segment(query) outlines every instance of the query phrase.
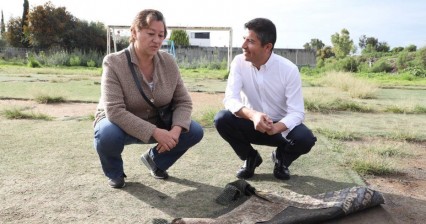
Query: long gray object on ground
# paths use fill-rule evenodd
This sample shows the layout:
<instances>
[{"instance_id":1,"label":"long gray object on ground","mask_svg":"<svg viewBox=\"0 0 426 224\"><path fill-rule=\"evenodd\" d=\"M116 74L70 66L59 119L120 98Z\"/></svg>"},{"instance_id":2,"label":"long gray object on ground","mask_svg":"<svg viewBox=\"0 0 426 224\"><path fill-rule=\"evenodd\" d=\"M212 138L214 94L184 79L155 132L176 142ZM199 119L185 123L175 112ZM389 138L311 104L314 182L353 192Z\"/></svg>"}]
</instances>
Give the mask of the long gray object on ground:
<instances>
[{"instance_id":1,"label":"long gray object on ground","mask_svg":"<svg viewBox=\"0 0 426 224\"><path fill-rule=\"evenodd\" d=\"M258 223L277 224L306 223L316 223L345 216L349 214L379 205L384 203L384 199L381 193L364 186L354 187L311 196L299 194L294 192L280 194L272 192L264 192L255 190L250 184L243 180L239 180L234 182L227 184L222 194L217 197L216 202L223 204L231 205L245 199L241 204L230 211L215 218L177 218L171 223L182 224L192 224L235 223Z\"/></svg>"}]
</instances>

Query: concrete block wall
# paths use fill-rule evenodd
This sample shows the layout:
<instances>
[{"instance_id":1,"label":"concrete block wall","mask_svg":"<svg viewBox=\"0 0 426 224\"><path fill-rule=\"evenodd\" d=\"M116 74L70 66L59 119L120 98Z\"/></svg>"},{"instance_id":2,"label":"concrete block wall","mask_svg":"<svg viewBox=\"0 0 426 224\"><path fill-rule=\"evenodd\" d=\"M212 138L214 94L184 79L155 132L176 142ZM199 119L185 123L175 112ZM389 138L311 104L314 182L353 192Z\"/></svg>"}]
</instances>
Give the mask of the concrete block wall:
<instances>
[{"instance_id":1,"label":"concrete block wall","mask_svg":"<svg viewBox=\"0 0 426 224\"><path fill-rule=\"evenodd\" d=\"M176 58L178 62L186 62L190 63L194 61L201 60L205 60L209 61L218 62L226 61L228 56L228 47L205 47L191 46L189 47L176 47L175 50L176 54ZM288 59L300 67L301 66L305 66L316 67L316 56L315 51L302 49L274 49L274 53L282 56ZM235 57L235 55L242 53L241 48L234 47L232 50L232 57Z\"/></svg>"}]
</instances>

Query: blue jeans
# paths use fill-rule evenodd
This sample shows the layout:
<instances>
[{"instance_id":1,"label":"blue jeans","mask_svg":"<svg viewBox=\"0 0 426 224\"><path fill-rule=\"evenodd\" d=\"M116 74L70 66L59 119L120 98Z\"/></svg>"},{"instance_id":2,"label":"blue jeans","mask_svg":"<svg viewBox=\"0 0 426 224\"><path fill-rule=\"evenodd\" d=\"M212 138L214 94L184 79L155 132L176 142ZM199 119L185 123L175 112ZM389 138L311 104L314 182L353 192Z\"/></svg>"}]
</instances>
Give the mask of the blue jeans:
<instances>
[{"instance_id":1,"label":"blue jeans","mask_svg":"<svg viewBox=\"0 0 426 224\"><path fill-rule=\"evenodd\" d=\"M121 155L125 145L134 144L148 144L157 143L153 139L149 142L145 143L138 139L126 133L119 127L111 122L106 117L96 124L94 131L94 146L99 156L103 171L108 178L114 179L124 175L123 162ZM170 167L191 147L198 143L203 137L204 132L201 126L196 121L191 121L189 131L181 134L179 138L179 143L172 150L162 153L158 153L157 150L150 150L150 154L159 169L165 171Z\"/></svg>"},{"instance_id":2,"label":"blue jeans","mask_svg":"<svg viewBox=\"0 0 426 224\"><path fill-rule=\"evenodd\" d=\"M283 165L287 167L300 156L309 152L317 140L310 129L309 129L303 124L296 126L287 136L287 141L280 133L273 135L269 135L265 133L262 133L254 129L254 126L252 121L242 118L236 116L227 110L222 110L215 115L214 122L215 126L218 132L225 141L227 141L241 160L246 160L247 158L256 156L256 152L252 145L253 144L259 145L274 146L276 147L276 156L283 161Z\"/></svg>"}]
</instances>

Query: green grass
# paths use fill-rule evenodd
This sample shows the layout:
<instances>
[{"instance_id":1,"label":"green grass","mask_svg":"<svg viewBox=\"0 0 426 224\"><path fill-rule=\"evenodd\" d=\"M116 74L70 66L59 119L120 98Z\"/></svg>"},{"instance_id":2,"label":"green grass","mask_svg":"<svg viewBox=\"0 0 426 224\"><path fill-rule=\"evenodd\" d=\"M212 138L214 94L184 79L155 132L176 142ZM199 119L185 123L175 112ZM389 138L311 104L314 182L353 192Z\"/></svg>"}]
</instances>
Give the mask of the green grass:
<instances>
[{"instance_id":1,"label":"green grass","mask_svg":"<svg viewBox=\"0 0 426 224\"><path fill-rule=\"evenodd\" d=\"M25 74L25 75L30 74L43 74L64 75L75 75L96 76L100 76L102 72L101 68L78 67L45 67L33 68L25 66L21 66L18 62L18 65L14 64L6 64L1 66L0 70L0 74L10 74L14 75Z\"/></svg>"},{"instance_id":2,"label":"green grass","mask_svg":"<svg viewBox=\"0 0 426 224\"><path fill-rule=\"evenodd\" d=\"M356 73L355 75L360 78L367 79L377 84L381 87L389 87L394 88L396 85L399 89L399 86L408 87L418 87L424 89L425 89L426 85L426 80L425 78L415 77L407 73L398 73L394 74L382 73Z\"/></svg>"},{"instance_id":3,"label":"green grass","mask_svg":"<svg viewBox=\"0 0 426 224\"><path fill-rule=\"evenodd\" d=\"M235 173L242 164L229 145L224 142L213 127L213 117L219 109L214 106L194 105L194 118L205 127L204 139L185 154L169 171L171 178L167 181L161 181L151 178L148 171L140 164L139 156L151 145L128 145L122 153L128 184L124 190L114 190L107 187L107 178L103 175L97 153L93 146L92 114L81 119L39 120L27 108L15 109L2 109L0 132L2 159L0 166L0 195L4 196L0 208L9 220L27 222L49 221L54 222L79 222L91 223L99 220L146 223L161 219L170 220L177 217L206 217L224 209L213 200L221 192L226 184L235 180ZM420 80L413 80L402 88L379 89L375 99L352 98L350 93L334 87L314 85L321 75L304 77L305 83L303 89L308 107L305 123L319 139L311 152L295 161L291 166L292 178L285 182L276 180L272 175L273 163L269 160L273 147L254 146L265 160L249 181L256 189L281 193L292 191L303 194L316 194L365 184L359 175L388 175L402 172L407 158L416 156L416 151L425 150L422 144L426 142L425 95L426 85ZM98 101L100 91L100 71L95 69L35 68L8 65L0 67L0 98L19 98L32 100L40 93L48 98L62 97L67 101ZM190 91L223 92L225 88L224 70L182 70L184 81ZM381 87L388 81L382 81L371 78ZM395 105L394 111L384 112L390 105ZM22 214L37 214L29 216L16 216L18 210ZM10 118L4 115L6 111L11 114ZM402 85L404 80L399 80L398 86ZM18 118L30 114L29 118Z\"/></svg>"},{"instance_id":4,"label":"green grass","mask_svg":"<svg viewBox=\"0 0 426 224\"><path fill-rule=\"evenodd\" d=\"M39 95L37 95L34 100L39 103L45 104L49 104L60 103L66 102L66 101L65 97L59 96L40 95Z\"/></svg>"},{"instance_id":5,"label":"green grass","mask_svg":"<svg viewBox=\"0 0 426 224\"><path fill-rule=\"evenodd\" d=\"M358 134L349 132L348 131L338 130L334 130L322 128L317 128L313 130L314 132L325 136L330 139L345 141L349 141L360 140L361 138Z\"/></svg>"},{"instance_id":6,"label":"green grass","mask_svg":"<svg viewBox=\"0 0 426 224\"><path fill-rule=\"evenodd\" d=\"M219 111L218 109L214 109L210 108L201 112L201 116L194 119L198 122L204 127L214 127L214 117Z\"/></svg>"},{"instance_id":7,"label":"green grass","mask_svg":"<svg viewBox=\"0 0 426 224\"><path fill-rule=\"evenodd\" d=\"M187 78L207 79L220 79L222 80L226 78L228 74L228 71L226 70L214 70L203 68L198 69L180 69L182 77Z\"/></svg>"},{"instance_id":8,"label":"green grass","mask_svg":"<svg viewBox=\"0 0 426 224\"><path fill-rule=\"evenodd\" d=\"M362 175L372 175L381 176L393 174L397 173L395 169L391 167L387 161L383 160L372 160L356 159L352 161L351 160L350 166L358 173Z\"/></svg>"},{"instance_id":9,"label":"green grass","mask_svg":"<svg viewBox=\"0 0 426 224\"><path fill-rule=\"evenodd\" d=\"M8 119L24 119L41 120L45 120L47 121L52 120L52 117L48 115L40 113L28 112L22 111L26 109L25 108L23 109L13 108L15 109L5 109L2 111L1 112L2 115Z\"/></svg>"},{"instance_id":10,"label":"green grass","mask_svg":"<svg viewBox=\"0 0 426 224\"><path fill-rule=\"evenodd\" d=\"M305 109L312 112L329 113L335 111L343 111L362 112L366 113L370 112L374 112L375 111L371 108L360 103L355 102L350 100L341 99L341 98L332 99L329 101L325 101L326 99L319 101L315 99L312 99L307 97L306 99L305 97Z\"/></svg>"},{"instance_id":11,"label":"green grass","mask_svg":"<svg viewBox=\"0 0 426 224\"><path fill-rule=\"evenodd\" d=\"M8 82L0 82L0 98L7 98L30 99L36 99L40 95L60 96L70 101L91 102L98 102L100 95L100 86L91 80L79 80L77 81L72 80L64 82L33 81L27 82L16 81Z\"/></svg>"}]
</instances>

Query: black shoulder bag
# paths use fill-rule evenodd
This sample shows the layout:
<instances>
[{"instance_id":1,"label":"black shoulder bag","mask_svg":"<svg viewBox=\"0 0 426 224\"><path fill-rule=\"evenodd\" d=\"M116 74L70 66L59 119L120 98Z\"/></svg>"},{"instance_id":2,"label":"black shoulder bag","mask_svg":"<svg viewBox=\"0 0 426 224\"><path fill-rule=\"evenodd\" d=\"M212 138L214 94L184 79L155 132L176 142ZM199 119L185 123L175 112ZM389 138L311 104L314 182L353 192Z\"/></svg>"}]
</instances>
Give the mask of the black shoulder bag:
<instances>
[{"instance_id":1,"label":"black shoulder bag","mask_svg":"<svg viewBox=\"0 0 426 224\"><path fill-rule=\"evenodd\" d=\"M156 110L159 118L159 123L157 126L160 128L170 130L172 125L172 119L173 115L172 104L169 104L161 107L157 107L148 99L143 90L140 83L133 65L131 62L130 53L128 49L125 49L126 56L127 58L128 64L132 73L134 80L139 90L139 91L147 103Z\"/></svg>"}]
</instances>

